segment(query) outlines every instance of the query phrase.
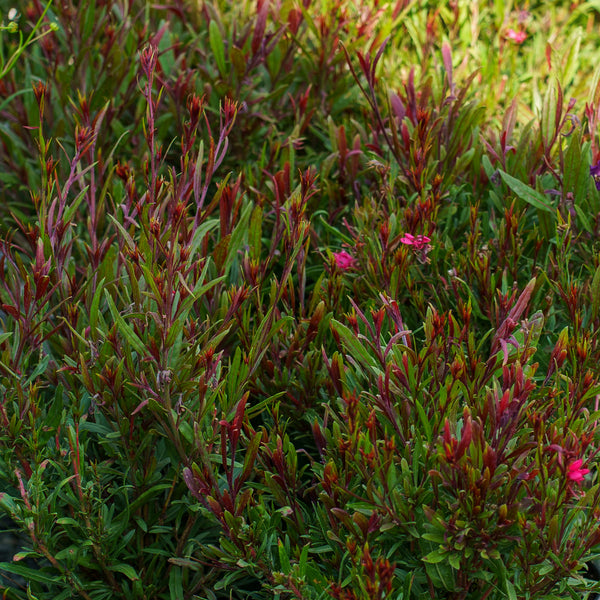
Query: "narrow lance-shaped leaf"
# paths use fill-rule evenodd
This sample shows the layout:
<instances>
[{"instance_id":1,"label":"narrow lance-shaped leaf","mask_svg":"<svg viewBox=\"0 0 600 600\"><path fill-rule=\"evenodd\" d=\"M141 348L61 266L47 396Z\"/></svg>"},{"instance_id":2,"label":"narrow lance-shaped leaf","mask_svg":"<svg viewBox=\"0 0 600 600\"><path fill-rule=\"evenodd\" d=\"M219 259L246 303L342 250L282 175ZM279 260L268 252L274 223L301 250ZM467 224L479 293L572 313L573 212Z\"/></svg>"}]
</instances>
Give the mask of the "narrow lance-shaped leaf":
<instances>
[{"instance_id":1,"label":"narrow lance-shaped leaf","mask_svg":"<svg viewBox=\"0 0 600 600\"><path fill-rule=\"evenodd\" d=\"M238 493L242 484L249 478L255 462L262 436L260 431L255 434L246 450L242 472L235 482L235 493Z\"/></svg>"},{"instance_id":2,"label":"narrow lance-shaped leaf","mask_svg":"<svg viewBox=\"0 0 600 600\"><path fill-rule=\"evenodd\" d=\"M115 571L121 573L127 577L132 581L139 580L139 576L135 570L132 566L128 564L124 563L110 566L110 570Z\"/></svg>"},{"instance_id":3,"label":"narrow lance-shaped leaf","mask_svg":"<svg viewBox=\"0 0 600 600\"><path fill-rule=\"evenodd\" d=\"M135 242L131 236L123 226L122 224L118 222L116 218L112 214L108 214L109 218L111 219L126 243L130 251L134 251L136 246Z\"/></svg>"},{"instance_id":4,"label":"narrow lance-shaped leaf","mask_svg":"<svg viewBox=\"0 0 600 600\"><path fill-rule=\"evenodd\" d=\"M376 368L375 360L368 352L350 329L339 321L332 319L331 326L337 332L344 343L347 349L353 358L374 369Z\"/></svg>"},{"instance_id":5,"label":"narrow lance-shaped leaf","mask_svg":"<svg viewBox=\"0 0 600 600\"><path fill-rule=\"evenodd\" d=\"M560 86L554 76L547 87L543 102L540 127L544 149L548 150L554 141L557 133L557 120L560 119L562 111L562 95Z\"/></svg>"},{"instance_id":6,"label":"narrow lance-shaped leaf","mask_svg":"<svg viewBox=\"0 0 600 600\"><path fill-rule=\"evenodd\" d=\"M225 76L226 72L225 55L224 45L221 33L218 25L215 20L211 20L209 26L209 42L211 50L213 53L219 71L222 76Z\"/></svg>"},{"instance_id":7,"label":"narrow lance-shaped leaf","mask_svg":"<svg viewBox=\"0 0 600 600\"><path fill-rule=\"evenodd\" d=\"M71 222L72 218L83 199L89 188L89 185L84 187L71 204L65 211L63 219L67 223ZM96 166L95 165L90 166Z\"/></svg>"},{"instance_id":8,"label":"narrow lance-shaped leaf","mask_svg":"<svg viewBox=\"0 0 600 600\"><path fill-rule=\"evenodd\" d=\"M103 277L97 285L90 307L89 316L90 328L92 337L96 336L95 335L96 327L98 321L99 307L100 300L105 280Z\"/></svg>"},{"instance_id":9,"label":"narrow lance-shaped leaf","mask_svg":"<svg viewBox=\"0 0 600 600\"><path fill-rule=\"evenodd\" d=\"M173 565L170 569L169 576L169 582L170 600L183 600L185 596L183 588L183 578L182 569L178 566Z\"/></svg>"},{"instance_id":10,"label":"narrow lance-shaped leaf","mask_svg":"<svg viewBox=\"0 0 600 600\"><path fill-rule=\"evenodd\" d=\"M554 213L553 209L547 202L546 196L542 194L523 182L513 177L499 169L499 173L502 179L515 194L521 199L538 209L545 212Z\"/></svg>"},{"instance_id":11,"label":"narrow lance-shaped leaf","mask_svg":"<svg viewBox=\"0 0 600 600\"><path fill-rule=\"evenodd\" d=\"M119 313L109 292L105 288L104 292L113 318L117 324L118 329L138 354L139 357L143 357L146 352L145 346L140 339Z\"/></svg>"}]
</instances>

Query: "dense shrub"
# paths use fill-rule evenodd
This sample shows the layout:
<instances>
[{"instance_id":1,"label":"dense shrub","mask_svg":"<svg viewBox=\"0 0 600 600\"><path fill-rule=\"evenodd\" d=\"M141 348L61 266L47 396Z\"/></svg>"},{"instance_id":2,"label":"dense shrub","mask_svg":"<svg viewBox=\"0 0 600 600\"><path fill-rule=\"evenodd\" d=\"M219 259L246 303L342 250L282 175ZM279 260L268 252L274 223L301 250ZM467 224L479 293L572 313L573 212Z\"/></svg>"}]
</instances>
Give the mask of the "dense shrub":
<instances>
[{"instance_id":1,"label":"dense shrub","mask_svg":"<svg viewBox=\"0 0 600 600\"><path fill-rule=\"evenodd\" d=\"M600 72L595 66L597 8L591 3L532 3L528 12L509 2L395 2L326 0L145 2L33 0L14 7L0 0L0 508L20 546L13 558L0 564L0 584L6 598L67 599L157 598L516 599L580 598L599 587L586 570L600 548L597 461L599 435L600 227Z\"/></svg>"}]
</instances>

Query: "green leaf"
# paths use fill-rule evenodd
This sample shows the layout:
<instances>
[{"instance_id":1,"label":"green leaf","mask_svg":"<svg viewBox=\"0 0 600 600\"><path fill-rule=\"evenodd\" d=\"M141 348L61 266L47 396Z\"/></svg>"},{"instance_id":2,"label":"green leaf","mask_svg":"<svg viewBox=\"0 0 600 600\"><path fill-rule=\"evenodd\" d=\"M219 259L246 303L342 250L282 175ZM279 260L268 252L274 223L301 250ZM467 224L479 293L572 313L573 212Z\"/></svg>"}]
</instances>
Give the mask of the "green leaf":
<instances>
[{"instance_id":1,"label":"green leaf","mask_svg":"<svg viewBox=\"0 0 600 600\"><path fill-rule=\"evenodd\" d=\"M492 175L495 173L495 169L492 164L489 158L486 154L483 154L481 159L481 163L488 178L489 179L491 179Z\"/></svg>"},{"instance_id":2,"label":"green leaf","mask_svg":"<svg viewBox=\"0 0 600 600\"><path fill-rule=\"evenodd\" d=\"M45 354L36 366L33 372L29 376L25 382L24 387L28 387L30 383L32 383L41 375L45 372L49 363L50 359L50 354Z\"/></svg>"},{"instance_id":3,"label":"green leaf","mask_svg":"<svg viewBox=\"0 0 600 600\"><path fill-rule=\"evenodd\" d=\"M432 564L436 564L445 560L446 558L446 553L440 550L441 549L437 549L427 554L424 558L423 556L423 561Z\"/></svg>"},{"instance_id":4,"label":"green leaf","mask_svg":"<svg viewBox=\"0 0 600 600\"><path fill-rule=\"evenodd\" d=\"M547 149L551 147L557 133L557 123L561 116L562 108L562 96L561 89L556 77L551 77L546 89L542 109L540 128L542 136L542 140L545 148Z\"/></svg>"},{"instance_id":5,"label":"green leaf","mask_svg":"<svg viewBox=\"0 0 600 600\"><path fill-rule=\"evenodd\" d=\"M456 570L460 570L460 557L456 554L452 553L448 555L448 561L451 566Z\"/></svg>"},{"instance_id":6,"label":"green leaf","mask_svg":"<svg viewBox=\"0 0 600 600\"><path fill-rule=\"evenodd\" d=\"M262 432L258 431L254 436L248 446L245 453L243 469L238 481L242 483L247 480L254 466L259 447L262 437Z\"/></svg>"},{"instance_id":7,"label":"green leaf","mask_svg":"<svg viewBox=\"0 0 600 600\"><path fill-rule=\"evenodd\" d=\"M244 391L245 383L248 373L249 368L247 363L242 361L242 353L239 345L235 350L233 357L229 356L229 366L228 371L229 375L227 379L227 389L228 397L232 398L237 396L237 394L242 395Z\"/></svg>"},{"instance_id":8,"label":"green leaf","mask_svg":"<svg viewBox=\"0 0 600 600\"><path fill-rule=\"evenodd\" d=\"M41 557L43 557L43 555L37 552L31 551L25 551L21 552L17 552L13 557L13 561L15 562L30 558L37 559Z\"/></svg>"},{"instance_id":9,"label":"green leaf","mask_svg":"<svg viewBox=\"0 0 600 600\"><path fill-rule=\"evenodd\" d=\"M251 254L251 258L259 261L261 252L262 219L263 215L262 206L256 205L253 210L251 216L248 234L248 238Z\"/></svg>"},{"instance_id":10,"label":"green leaf","mask_svg":"<svg viewBox=\"0 0 600 600\"><path fill-rule=\"evenodd\" d=\"M134 252L136 245L133 239L126 229L117 220L112 214L108 213L109 218L111 219L123 238L127 245L130 250Z\"/></svg>"},{"instance_id":11,"label":"green leaf","mask_svg":"<svg viewBox=\"0 0 600 600\"><path fill-rule=\"evenodd\" d=\"M521 199L542 211L554 214L554 210L548 205L545 195L535 190L523 182L513 177L501 170L498 171L503 180L514 193Z\"/></svg>"},{"instance_id":12,"label":"green leaf","mask_svg":"<svg viewBox=\"0 0 600 600\"><path fill-rule=\"evenodd\" d=\"M509 599L510 600L517 600L517 596L515 588L513 584L507 579L505 581L507 594Z\"/></svg>"},{"instance_id":13,"label":"green leaf","mask_svg":"<svg viewBox=\"0 0 600 600\"><path fill-rule=\"evenodd\" d=\"M222 36L217 22L214 19L210 21L209 28L209 43L220 73L223 77L226 75L225 52Z\"/></svg>"},{"instance_id":14,"label":"green leaf","mask_svg":"<svg viewBox=\"0 0 600 600\"><path fill-rule=\"evenodd\" d=\"M172 565L170 570L169 579L169 584L170 600L184 600L184 594L182 576L182 571L180 567Z\"/></svg>"},{"instance_id":15,"label":"green leaf","mask_svg":"<svg viewBox=\"0 0 600 600\"><path fill-rule=\"evenodd\" d=\"M182 564L178 562L177 563L173 562L177 559L171 559L172 555L172 551L165 550L160 548L143 548L142 551L144 553L166 557L169 561L175 564ZM192 561L187 561L192 564Z\"/></svg>"},{"instance_id":16,"label":"green leaf","mask_svg":"<svg viewBox=\"0 0 600 600\"><path fill-rule=\"evenodd\" d=\"M579 52L583 33L581 27L577 27L575 30L570 32L569 39L571 42L567 54L566 59L564 59L564 67L562 71L562 83L563 87L568 86L572 81L576 73L579 69Z\"/></svg>"},{"instance_id":17,"label":"green leaf","mask_svg":"<svg viewBox=\"0 0 600 600\"><path fill-rule=\"evenodd\" d=\"M62 525L70 525L76 527L80 527L80 523L74 519L70 517L61 517L56 520L56 523Z\"/></svg>"},{"instance_id":18,"label":"green leaf","mask_svg":"<svg viewBox=\"0 0 600 600\"><path fill-rule=\"evenodd\" d=\"M243 210L235 227L231 234L227 250L226 267L228 272L230 269L234 259L237 254L242 248L248 232L248 223L252 210L252 203L247 203Z\"/></svg>"},{"instance_id":19,"label":"green leaf","mask_svg":"<svg viewBox=\"0 0 600 600\"><path fill-rule=\"evenodd\" d=\"M91 331L95 332L98 319L99 304L103 287L105 280L103 277L97 285L90 307L89 316L90 327Z\"/></svg>"},{"instance_id":20,"label":"green leaf","mask_svg":"<svg viewBox=\"0 0 600 600\"><path fill-rule=\"evenodd\" d=\"M280 563L281 571L286 575L291 572L291 567L288 555L286 551L285 546L279 538L278 543L278 551Z\"/></svg>"},{"instance_id":21,"label":"green leaf","mask_svg":"<svg viewBox=\"0 0 600 600\"><path fill-rule=\"evenodd\" d=\"M204 283L211 263L212 262L207 260L193 290L187 290L191 292L182 303L179 309L178 321L182 323L186 320L189 313L195 302L200 298L209 290L220 283L225 279L225 275L218 277L211 278L207 283ZM180 282L187 287L182 275L180 273ZM150 270L147 275L151 275Z\"/></svg>"},{"instance_id":22,"label":"green leaf","mask_svg":"<svg viewBox=\"0 0 600 600\"><path fill-rule=\"evenodd\" d=\"M538 214L539 228L543 239L547 240L551 240L555 232L555 226L553 221L553 217L548 213L543 211L539 211Z\"/></svg>"},{"instance_id":23,"label":"green leaf","mask_svg":"<svg viewBox=\"0 0 600 600\"><path fill-rule=\"evenodd\" d=\"M160 492L164 490L170 489L172 485L168 483L158 483L142 493L129 505L128 510L130 514L135 512L141 507L147 504L149 500L155 496Z\"/></svg>"},{"instance_id":24,"label":"green leaf","mask_svg":"<svg viewBox=\"0 0 600 600\"><path fill-rule=\"evenodd\" d=\"M63 218L65 223L69 223L84 197L86 193L89 188L89 184L80 192L73 202L65 211Z\"/></svg>"},{"instance_id":25,"label":"green leaf","mask_svg":"<svg viewBox=\"0 0 600 600\"><path fill-rule=\"evenodd\" d=\"M7 332L0 334L0 343L2 343L13 335L13 332Z\"/></svg>"},{"instance_id":26,"label":"green leaf","mask_svg":"<svg viewBox=\"0 0 600 600\"><path fill-rule=\"evenodd\" d=\"M367 351L351 330L339 321L332 319L331 324L346 346L350 354L353 358L358 360L365 365L376 371L378 370L376 366L375 360Z\"/></svg>"},{"instance_id":27,"label":"green leaf","mask_svg":"<svg viewBox=\"0 0 600 600\"><path fill-rule=\"evenodd\" d=\"M548 560L546 560L541 566L538 571L538 576L544 576L548 574L553 572L555 570L555 566Z\"/></svg>"},{"instance_id":28,"label":"green leaf","mask_svg":"<svg viewBox=\"0 0 600 600\"><path fill-rule=\"evenodd\" d=\"M426 540L440 544L444 542L444 534L440 532L434 532L432 533L425 533L421 535L421 538Z\"/></svg>"},{"instance_id":29,"label":"green leaf","mask_svg":"<svg viewBox=\"0 0 600 600\"><path fill-rule=\"evenodd\" d=\"M352 238L338 230L338 229L331 225L321 216L319 216L319 220L324 229L335 236L335 238L339 238L344 242L352 246L355 242Z\"/></svg>"},{"instance_id":30,"label":"green leaf","mask_svg":"<svg viewBox=\"0 0 600 600\"><path fill-rule=\"evenodd\" d=\"M305 544L302 549L299 560L298 567L298 573L300 578L304 577L306 570L307 563L309 550L309 544Z\"/></svg>"},{"instance_id":31,"label":"green leaf","mask_svg":"<svg viewBox=\"0 0 600 600\"><path fill-rule=\"evenodd\" d=\"M580 167L582 159L581 137L579 129L569 138L569 143L564 155L564 163L563 186L566 192L570 192L575 193L578 187L578 182L580 175ZM589 172L589 165L586 180L589 181L590 177Z\"/></svg>"},{"instance_id":32,"label":"green leaf","mask_svg":"<svg viewBox=\"0 0 600 600\"><path fill-rule=\"evenodd\" d=\"M420 402L415 398L414 401L419 417L420 421L425 433L427 441L430 443L432 442L432 430L431 423L429 418L425 412Z\"/></svg>"},{"instance_id":33,"label":"green leaf","mask_svg":"<svg viewBox=\"0 0 600 600\"><path fill-rule=\"evenodd\" d=\"M64 389L62 384L58 384L54 395L54 399L50 409L47 413L44 424L51 430L54 430L60 423L62 418L64 405L63 397Z\"/></svg>"},{"instance_id":34,"label":"green leaf","mask_svg":"<svg viewBox=\"0 0 600 600\"><path fill-rule=\"evenodd\" d=\"M19 564L11 563L0 563L0 571L7 572L21 577L27 581L31 581L49 585L57 585L64 586L59 576L55 576L53 577L45 575L40 571L36 569L32 569Z\"/></svg>"},{"instance_id":35,"label":"green leaf","mask_svg":"<svg viewBox=\"0 0 600 600\"><path fill-rule=\"evenodd\" d=\"M129 325L125 321L119 313L109 292L105 289L105 295L108 302L110 311L117 325L119 330L137 353L140 359L146 354L146 348L140 339Z\"/></svg>"},{"instance_id":36,"label":"green leaf","mask_svg":"<svg viewBox=\"0 0 600 600\"><path fill-rule=\"evenodd\" d=\"M451 592L455 591L455 583L452 569L449 565L438 563L432 565L428 565L428 573L432 579L440 585L446 590Z\"/></svg>"},{"instance_id":37,"label":"green leaf","mask_svg":"<svg viewBox=\"0 0 600 600\"><path fill-rule=\"evenodd\" d=\"M274 321L273 316L273 306L271 306L262 320L255 333L252 339L250 350L247 363L250 368L249 375L250 377L259 366L264 356L269 348L269 343L274 334L282 329L284 324L292 320L292 316L288 315Z\"/></svg>"},{"instance_id":38,"label":"green leaf","mask_svg":"<svg viewBox=\"0 0 600 600\"><path fill-rule=\"evenodd\" d=\"M84 554L82 552L82 548L92 546L92 542L88 539L86 542L82 543L73 544L55 553L55 557L58 561L69 560L77 559L77 562L81 564L81 563L85 562Z\"/></svg>"},{"instance_id":39,"label":"green leaf","mask_svg":"<svg viewBox=\"0 0 600 600\"><path fill-rule=\"evenodd\" d=\"M208 219L199 225L195 231L189 247L190 260L197 260L196 254L197 250L205 236L213 229L217 228L219 225L219 220L215 218L211 219Z\"/></svg>"},{"instance_id":40,"label":"green leaf","mask_svg":"<svg viewBox=\"0 0 600 600\"><path fill-rule=\"evenodd\" d=\"M113 565L109 567L111 571L115 571L121 573L127 577L132 581L135 581L140 579L135 569L130 565L123 563L117 565Z\"/></svg>"},{"instance_id":41,"label":"green leaf","mask_svg":"<svg viewBox=\"0 0 600 600\"><path fill-rule=\"evenodd\" d=\"M407 600L413 597L411 591L412 593L412 588L416 575L416 570L411 573L407 573L404 578L402 599L406 599Z\"/></svg>"},{"instance_id":42,"label":"green leaf","mask_svg":"<svg viewBox=\"0 0 600 600\"><path fill-rule=\"evenodd\" d=\"M593 233L593 228L588 217L588 211L585 209L575 204L574 209L575 207L576 214L584 229L589 233Z\"/></svg>"}]
</instances>

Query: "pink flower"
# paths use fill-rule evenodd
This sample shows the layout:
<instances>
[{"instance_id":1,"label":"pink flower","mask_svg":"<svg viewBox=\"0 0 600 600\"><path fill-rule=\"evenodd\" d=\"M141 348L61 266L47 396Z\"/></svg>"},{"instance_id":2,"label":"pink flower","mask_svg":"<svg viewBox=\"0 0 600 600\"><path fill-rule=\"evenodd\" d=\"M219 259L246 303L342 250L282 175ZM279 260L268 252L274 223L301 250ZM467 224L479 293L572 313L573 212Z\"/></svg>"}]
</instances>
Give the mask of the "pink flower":
<instances>
[{"instance_id":1,"label":"pink flower","mask_svg":"<svg viewBox=\"0 0 600 600\"><path fill-rule=\"evenodd\" d=\"M527 36L526 32L522 31L516 31L511 28L506 31L506 37L511 40L518 44L522 44L526 40Z\"/></svg>"},{"instance_id":2,"label":"pink flower","mask_svg":"<svg viewBox=\"0 0 600 600\"><path fill-rule=\"evenodd\" d=\"M567 470L567 478L571 481L577 482L581 482L586 474L590 472L588 468L581 468L583 463L583 459L577 459L568 465Z\"/></svg>"},{"instance_id":3,"label":"pink flower","mask_svg":"<svg viewBox=\"0 0 600 600\"><path fill-rule=\"evenodd\" d=\"M355 263L355 259L352 255L345 251L342 251L337 253L333 253L336 265L340 270L345 271L353 268Z\"/></svg>"},{"instance_id":4,"label":"pink flower","mask_svg":"<svg viewBox=\"0 0 600 600\"><path fill-rule=\"evenodd\" d=\"M413 235L407 232L400 240L401 243L408 245L414 246L417 250L421 250L427 247L428 243L430 242L430 238L428 236L422 235L413 236Z\"/></svg>"}]
</instances>

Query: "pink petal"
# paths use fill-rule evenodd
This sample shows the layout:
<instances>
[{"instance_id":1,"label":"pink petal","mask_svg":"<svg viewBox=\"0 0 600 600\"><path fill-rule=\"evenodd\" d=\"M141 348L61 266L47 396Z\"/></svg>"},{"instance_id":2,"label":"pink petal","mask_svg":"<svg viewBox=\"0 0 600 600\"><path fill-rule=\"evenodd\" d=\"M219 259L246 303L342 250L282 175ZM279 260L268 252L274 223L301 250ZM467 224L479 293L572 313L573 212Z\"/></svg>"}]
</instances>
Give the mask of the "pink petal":
<instances>
[{"instance_id":1,"label":"pink petal","mask_svg":"<svg viewBox=\"0 0 600 600\"><path fill-rule=\"evenodd\" d=\"M342 270L346 270L351 269L354 265L355 261L354 257L345 251L342 251L338 253L333 253L336 264L337 267Z\"/></svg>"},{"instance_id":2,"label":"pink petal","mask_svg":"<svg viewBox=\"0 0 600 600\"><path fill-rule=\"evenodd\" d=\"M520 44L526 40L527 36L526 32L522 31L516 31L512 28L507 30L506 35L507 38L513 40L515 43Z\"/></svg>"}]
</instances>

